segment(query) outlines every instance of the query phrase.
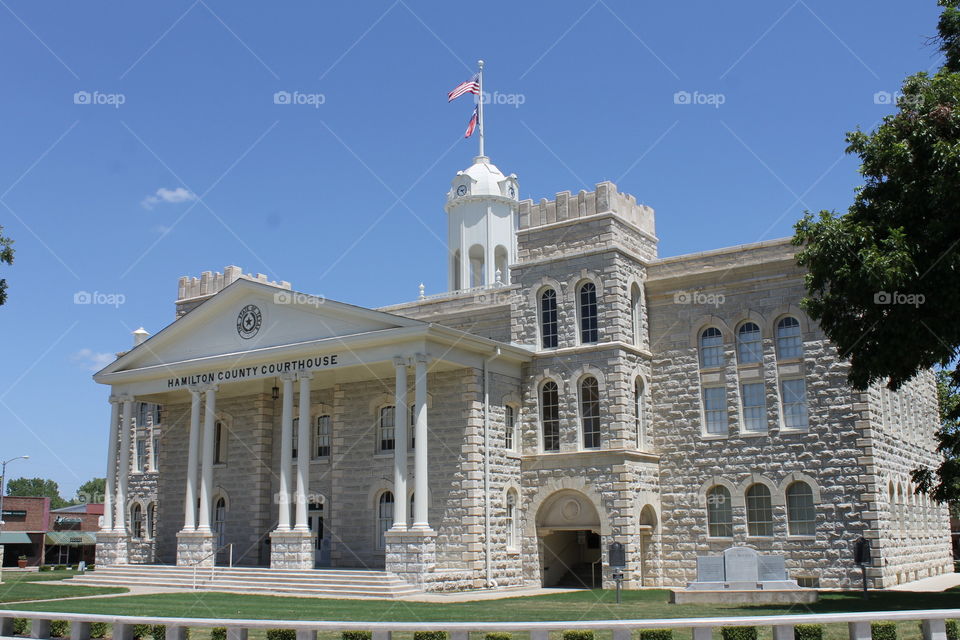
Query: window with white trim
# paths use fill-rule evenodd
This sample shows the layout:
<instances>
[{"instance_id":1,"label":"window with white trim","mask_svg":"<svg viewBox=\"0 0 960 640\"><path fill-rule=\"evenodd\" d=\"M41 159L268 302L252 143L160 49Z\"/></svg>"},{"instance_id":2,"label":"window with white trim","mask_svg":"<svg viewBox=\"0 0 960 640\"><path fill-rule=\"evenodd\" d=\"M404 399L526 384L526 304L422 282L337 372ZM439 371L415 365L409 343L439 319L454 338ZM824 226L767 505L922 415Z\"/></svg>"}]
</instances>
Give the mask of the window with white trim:
<instances>
[{"instance_id":1,"label":"window with white trim","mask_svg":"<svg viewBox=\"0 0 960 640\"><path fill-rule=\"evenodd\" d=\"M767 486L758 482L746 490L746 508L748 536L773 536L773 514L771 493Z\"/></svg>"},{"instance_id":2,"label":"window with white trim","mask_svg":"<svg viewBox=\"0 0 960 640\"><path fill-rule=\"evenodd\" d=\"M152 461L152 465L153 471L159 471L160 448L161 442L161 437L158 435L154 435L152 442L152 449L151 453Z\"/></svg>"},{"instance_id":3,"label":"window with white trim","mask_svg":"<svg viewBox=\"0 0 960 640\"><path fill-rule=\"evenodd\" d=\"M136 449L135 471L140 472L144 472L146 469L146 441L144 436L138 436L136 440L135 451Z\"/></svg>"},{"instance_id":4,"label":"window with white trim","mask_svg":"<svg viewBox=\"0 0 960 640\"><path fill-rule=\"evenodd\" d=\"M559 406L558 387L556 382L548 379L541 388L541 419L543 446L543 451L559 451L560 447L559 412Z\"/></svg>"},{"instance_id":5,"label":"window with white trim","mask_svg":"<svg viewBox=\"0 0 960 640\"><path fill-rule=\"evenodd\" d=\"M131 509L131 524L130 522L131 536L135 539L139 539L143 537L143 517L142 508L139 503L135 503Z\"/></svg>"},{"instance_id":6,"label":"window with white trim","mask_svg":"<svg viewBox=\"0 0 960 640\"><path fill-rule=\"evenodd\" d=\"M704 427L707 434L714 435L727 434L729 426L728 423L726 397L726 391L724 387L706 387L702 389L702 395L704 418Z\"/></svg>"},{"instance_id":7,"label":"window with white trim","mask_svg":"<svg viewBox=\"0 0 960 640\"><path fill-rule=\"evenodd\" d=\"M802 357L802 344L801 329L799 321L795 317L787 316L779 320L776 329L776 347L778 359L792 359Z\"/></svg>"},{"instance_id":8,"label":"window with white trim","mask_svg":"<svg viewBox=\"0 0 960 640\"><path fill-rule=\"evenodd\" d=\"M516 421L515 408L510 405L505 405L504 409L505 413L504 425L505 433L505 448L508 450L514 450L518 439L516 432Z\"/></svg>"},{"instance_id":9,"label":"window with white trim","mask_svg":"<svg viewBox=\"0 0 960 640\"><path fill-rule=\"evenodd\" d=\"M392 405L381 407L379 412L378 431L378 450L382 452L391 451L395 449L395 407Z\"/></svg>"},{"instance_id":10,"label":"window with white trim","mask_svg":"<svg viewBox=\"0 0 960 640\"><path fill-rule=\"evenodd\" d=\"M765 388L762 382L756 383L746 383L741 385L741 396L743 420L743 428L745 432L756 433L763 433L767 431L766 405Z\"/></svg>"},{"instance_id":11,"label":"window with white trim","mask_svg":"<svg viewBox=\"0 0 960 640\"><path fill-rule=\"evenodd\" d=\"M314 440L315 446L315 457L322 458L330 456L331 442L331 417L328 415L321 415L316 419Z\"/></svg>"},{"instance_id":12,"label":"window with white trim","mask_svg":"<svg viewBox=\"0 0 960 640\"><path fill-rule=\"evenodd\" d=\"M782 380L781 385L782 410L784 429L805 430L809 427L805 382L802 378Z\"/></svg>"},{"instance_id":13,"label":"window with white trim","mask_svg":"<svg viewBox=\"0 0 960 640\"><path fill-rule=\"evenodd\" d=\"M583 379L580 386L581 423L583 439L583 448L588 449L599 448L601 443L600 426L599 388L597 379L591 376Z\"/></svg>"},{"instance_id":14,"label":"window with white trim","mask_svg":"<svg viewBox=\"0 0 960 640\"><path fill-rule=\"evenodd\" d=\"M752 322L746 322L739 327L737 334L737 351L739 364L752 364L761 362L762 356L762 350L761 335L759 326Z\"/></svg>"},{"instance_id":15,"label":"window with white trim","mask_svg":"<svg viewBox=\"0 0 960 640\"><path fill-rule=\"evenodd\" d=\"M597 297L596 285L592 282L586 282L580 286L578 294L579 300L580 340L581 344L589 344L598 342L598 320Z\"/></svg>"},{"instance_id":16,"label":"window with white trim","mask_svg":"<svg viewBox=\"0 0 960 640\"><path fill-rule=\"evenodd\" d=\"M723 363L723 340L721 331L715 327L709 327L702 331L699 340L701 368L712 368L721 367Z\"/></svg>"},{"instance_id":17,"label":"window with white trim","mask_svg":"<svg viewBox=\"0 0 960 640\"><path fill-rule=\"evenodd\" d=\"M548 288L540 294L540 313L541 343L543 349L556 348L558 345L558 325L557 302L557 294L552 288Z\"/></svg>"}]
</instances>

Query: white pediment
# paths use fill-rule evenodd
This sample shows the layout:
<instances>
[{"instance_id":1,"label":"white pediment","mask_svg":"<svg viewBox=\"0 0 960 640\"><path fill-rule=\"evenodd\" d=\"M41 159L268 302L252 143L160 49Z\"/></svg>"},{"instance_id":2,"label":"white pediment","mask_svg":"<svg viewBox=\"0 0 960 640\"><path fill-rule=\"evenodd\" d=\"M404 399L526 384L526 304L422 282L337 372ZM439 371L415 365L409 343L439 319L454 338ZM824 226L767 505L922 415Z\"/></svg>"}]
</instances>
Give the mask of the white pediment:
<instances>
[{"instance_id":1,"label":"white pediment","mask_svg":"<svg viewBox=\"0 0 960 640\"><path fill-rule=\"evenodd\" d=\"M140 345L136 347L97 374L113 373L228 354L233 354L324 339L359 335L425 324L419 321L287 290L247 280L238 280Z\"/></svg>"}]
</instances>

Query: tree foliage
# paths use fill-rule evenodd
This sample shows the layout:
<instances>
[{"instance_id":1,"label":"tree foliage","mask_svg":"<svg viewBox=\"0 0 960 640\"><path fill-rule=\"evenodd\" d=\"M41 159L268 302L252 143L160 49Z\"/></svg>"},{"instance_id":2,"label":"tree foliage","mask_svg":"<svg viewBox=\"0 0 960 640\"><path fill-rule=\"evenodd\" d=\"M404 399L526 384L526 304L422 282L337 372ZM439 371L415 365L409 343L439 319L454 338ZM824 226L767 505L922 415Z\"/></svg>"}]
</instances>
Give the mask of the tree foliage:
<instances>
[{"instance_id":1,"label":"tree foliage","mask_svg":"<svg viewBox=\"0 0 960 640\"><path fill-rule=\"evenodd\" d=\"M13 240L7 237L3 236L3 227L0 225L0 263L5 263L12 266L14 257L14 249L12 248ZM7 297L7 282L5 278L0 278L0 305L5 304Z\"/></svg>"},{"instance_id":2,"label":"tree foliage","mask_svg":"<svg viewBox=\"0 0 960 640\"><path fill-rule=\"evenodd\" d=\"M106 482L105 478L95 477L80 485L77 490L74 503L103 503L106 489Z\"/></svg>"},{"instance_id":3,"label":"tree foliage","mask_svg":"<svg viewBox=\"0 0 960 640\"><path fill-rule=\"evenodd\" d=\"M894 390L924 369L950 366L960 352L960 322L956 321L960 303L960 61L960 0L939 0L942 10L936 41L945 63L934 76L923 71L905 78L895 113L886 116L876 130L867 134L859 129L847 134L847 152L861 158L860 172L864 180L846 214L822 210L817 217L808 212L797 224L794 244L800 247L797 262L807 268L805 308L850 363L849 382L859 390L881 380ZM924 485L943 501L960 487L960 465L942 470L950 473L935 491L930 481ZM950 464L950 450L960 446L956 436L941 429L941 442ZM960 368L942 382L955 391L960 385ZM960 418L960 404L949 405L947 418Z\"/></svg>"},{"instance_id":4,"label":"tree foliage","mask_svg":"<svg viewBox=\"0 0 960 640\"><path fill-rule=\"evenodd\" d=\"M70 504L60 496L58 483L54 480L42 478L19 478L10 480L7 484L7 495L13 496L36 497L49 497L51 500L51 508L56 509Z\"/></svg>"}]
</instances>

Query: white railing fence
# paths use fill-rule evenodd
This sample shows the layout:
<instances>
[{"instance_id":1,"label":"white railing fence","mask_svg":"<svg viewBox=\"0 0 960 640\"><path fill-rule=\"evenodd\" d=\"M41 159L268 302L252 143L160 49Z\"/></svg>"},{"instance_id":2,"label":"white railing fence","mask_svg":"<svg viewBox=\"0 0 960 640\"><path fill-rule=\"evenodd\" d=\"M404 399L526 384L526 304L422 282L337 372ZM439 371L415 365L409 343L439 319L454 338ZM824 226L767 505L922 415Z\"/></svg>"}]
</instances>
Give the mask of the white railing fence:
<instances>
[{"instance_id":1,"label":"white railing fence","mask_svg":"<svg viewBox=\"0 0 960 640\"><path fill-rule=\"evenodd\" d=\"M468 640L470 632L530 632L530 640L547 640L549 632L573 629L584 629L613 632L613 640L630 640L632 633L640 629L693 629L693 640L710 640L713 628L728 626L756 626L773 628L773 640L793 640L794 624L848 624L850 640L871 640L871 622L884 621L916 621L920 623L924 640L947 640L945 620L960 618L960 609L871 612L769 616L590 621L582 620L543 622L386 622L308 621L147 617L5 610L0 610L0 637L13 637L14 618L26 618L29 622L31 639L49 639L53 619L70 622L70 640L89 640L91 623L105 623L113 625L112 640L133 640L133 625L166 625L165 640L185 640L187 628L226 627L228 640L246 640L249 631L255 629L291 629L296 631L297 640L316 640L317 632L364 630L372 632L373 640L391 640L391 632L447 631L451 640Z\"/></svg>"}]
</instances>

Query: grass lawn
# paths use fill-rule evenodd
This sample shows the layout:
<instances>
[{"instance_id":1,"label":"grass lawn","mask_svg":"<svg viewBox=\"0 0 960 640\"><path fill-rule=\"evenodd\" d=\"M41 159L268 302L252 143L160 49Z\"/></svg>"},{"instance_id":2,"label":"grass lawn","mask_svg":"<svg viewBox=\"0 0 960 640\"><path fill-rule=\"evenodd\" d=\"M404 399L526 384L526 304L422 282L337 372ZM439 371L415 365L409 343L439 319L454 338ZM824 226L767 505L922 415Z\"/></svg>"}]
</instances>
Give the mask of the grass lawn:
<instances>
[{"instance_id":1,"label":"grass lawn","mask_svg":"<svg viewBox=\"0 0 960 640\"><path fill-rule=\"evenodd\" d=\"M127 589L119 587L93 587L64 584L51 584L77 574L73 571L25 572L3 572L0 584L0 603L8 603L50 598L68 598L66 597L125 593Z\"/></svg>"}]
</instances>

